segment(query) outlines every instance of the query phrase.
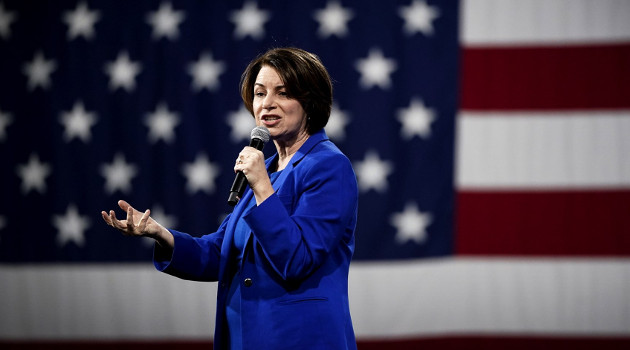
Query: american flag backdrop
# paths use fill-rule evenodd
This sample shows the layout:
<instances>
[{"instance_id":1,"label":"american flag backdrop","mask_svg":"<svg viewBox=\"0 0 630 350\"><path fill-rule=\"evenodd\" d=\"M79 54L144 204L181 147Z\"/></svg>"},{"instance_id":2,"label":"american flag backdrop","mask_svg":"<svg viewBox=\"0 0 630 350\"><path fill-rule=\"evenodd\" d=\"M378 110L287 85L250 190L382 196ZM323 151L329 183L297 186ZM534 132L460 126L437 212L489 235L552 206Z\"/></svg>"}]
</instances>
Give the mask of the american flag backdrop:
<instances>
[{"instance_id":1,"label":"american flag backdrop","mask_svg":"<svg viewBox=\"0 0 630 350\"><path fill-rule=\"evenodd\" d=\"M471 348L628 348L630 337L630 0L606 0L320 1L196 1L0 0L0 291L0 347L29 348L210 348L214 322L216 284L184 281L155 272L151 264L152 244L147 240L126 238L101 222L100 211L114 208L120 198L140 209L151 208L154 218L168 227L198 235L213 232L230 209L226 202L236 155L248 141L254 120L242 106L238 89L240 75L251 58L271 47L296 46L318 54L334 80L334 107L326 132L354 164L360 191L355 257L350 272L351 311L360 349Z\"/></svg>"}]
</instances>

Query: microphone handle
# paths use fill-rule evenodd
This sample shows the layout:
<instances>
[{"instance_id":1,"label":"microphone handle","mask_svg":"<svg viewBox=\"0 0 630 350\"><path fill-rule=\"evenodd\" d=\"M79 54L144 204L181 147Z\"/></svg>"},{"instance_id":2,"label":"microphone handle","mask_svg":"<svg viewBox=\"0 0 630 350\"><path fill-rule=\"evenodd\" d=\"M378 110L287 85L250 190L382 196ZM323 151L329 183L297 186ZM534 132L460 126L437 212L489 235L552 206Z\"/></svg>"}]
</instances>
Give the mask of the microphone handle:
<instances>
[{"instance_id":1,"label":"microphone handle","mask_svg":"<svg viewBox=\"0 0 630 350\"><path fill-rule=\"evenodd\" d=\"M238 171L236 175L233 183L231 187L230 192L228 199L228 205L232 206L236 205L242 196L248 184L246 177L242 171ZM265 143L261 139L257 138L253 138L250 142L250 147L254 147L258 150L263 150Z\"/></svg>"}]
</instances>

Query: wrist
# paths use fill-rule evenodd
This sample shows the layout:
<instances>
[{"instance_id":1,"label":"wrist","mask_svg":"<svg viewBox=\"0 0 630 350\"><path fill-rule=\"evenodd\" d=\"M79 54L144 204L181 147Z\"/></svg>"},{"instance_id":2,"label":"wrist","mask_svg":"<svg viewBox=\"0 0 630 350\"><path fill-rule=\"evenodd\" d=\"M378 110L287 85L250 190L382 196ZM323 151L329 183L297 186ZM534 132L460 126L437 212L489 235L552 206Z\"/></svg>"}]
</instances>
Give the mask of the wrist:
<instances>
[{"instance_id":1,"label":"wrist","mask_svg":"<svg viewBox=\"0 0 630 350\"><path fill-rule=\"evenodd\" d=\"M268 180L266 185L264 186L257 186L254 188L252 188L252 190L256 199L256 204L259 205L265 200L275 193L275 191L272 186L270 181Z\"/></svg>"},{"instance_id":2,"label":"wrist","mask_svg":"<svg viewBox=\"0 0 630 350\"><path fill-rule=\"evenodd\" d=\"M153 237L152 238L161 246L165 248L173 248L174 246L174 237L170 231L163 227L161 227L157 234Z\"/></svg>"}]
</instances>

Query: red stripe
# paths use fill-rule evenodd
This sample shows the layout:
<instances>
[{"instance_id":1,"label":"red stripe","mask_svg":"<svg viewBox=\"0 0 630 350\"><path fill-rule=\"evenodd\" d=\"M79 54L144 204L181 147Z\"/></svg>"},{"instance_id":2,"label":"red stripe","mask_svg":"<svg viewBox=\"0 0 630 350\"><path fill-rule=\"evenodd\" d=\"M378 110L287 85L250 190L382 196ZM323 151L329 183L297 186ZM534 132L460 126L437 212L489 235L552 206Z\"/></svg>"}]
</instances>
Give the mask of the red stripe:
<instances>
[{"instance_id":1,"label":"red stripe","mask_svg":"<svg viewBox=\"0 0 630 350\"><path fill-rule=\"evenodd\" d=\"M549 256L553 255L576 256L630 256L630 190L612 191L522 192L488 192L460 191L457 196L457 210L456 253L466 255L536 255Z\"/></svg>"},{"instance_id":2,"label":"red stripe","mask_svg":"<svg viewBox=\"0 0 630 350\"><path fill-rule=\"evenodd\" d=\"M542 350L551 349L555 350L560 349L582 350L599 349L619 350L630 348L630 338L588 337L516 337L469 336L463 337L427 338L400 340L358 341L358 350L384 349L397 350L422 349L426 350L437 349L443 350L458 349L476 349L499 350L507 349L516 350L528 350L533 349ZM212 342L208 341L103 341L21 341L12 342L6 341L0 341L0 348L7 350L37 350L41 349L56 350L77 350L82 349L103 350L107 349L126 350L176 350L205 350L212 349Z\"/></svg>"},{"instance_id":3,"label":"red stripe","mask_svg":"<svg viewBox=\"0 0 630 350\"><path fill-rule=\"evenodd\" d=\"M569 109L593 109L626 108L630 107L630 44L521 48L464 48L462 58L462 92L460 104L463 110L512 110Z\"/></svg>"},{"instance_id":4,"label":"red stripe","mask_svg":"<svg viewBox=\"0 0 630 350\"><path fill-rule=\"evenodd\" d=\"M561 349L582 350L602 349L613 350L630 349L630 338L606 338L584 337L543 337L473 336L459 337L425 338L396 341L385 340L368 342L364 341L358 343L358 350L380 350L384 349L399 350L412 350L421 349L426 350L435 349L444 350L467 349L502 350L506 349L515 350L529 350L533 349L540 350L557 350Z\"/></svg>"},{"instance_id":5,"label":"red stripe","mask_svg":"<svg viewBox=\"0 0 630 350\"><path fill-rule=\"evenodd\" d=\"M50 341L4 341L0 340L0 349L7 350L39 350L43 349L50 350L80 350L84 349L97 350L107 350L111 349L120 350L141 350L145 349L150 350L207 350L212 349L213 345L211 341L172 341L168 340L160 341L104 341L100 340L88 341L74 341L70 340L58 341L48 340Z\"/></svg>"}]
</instances>

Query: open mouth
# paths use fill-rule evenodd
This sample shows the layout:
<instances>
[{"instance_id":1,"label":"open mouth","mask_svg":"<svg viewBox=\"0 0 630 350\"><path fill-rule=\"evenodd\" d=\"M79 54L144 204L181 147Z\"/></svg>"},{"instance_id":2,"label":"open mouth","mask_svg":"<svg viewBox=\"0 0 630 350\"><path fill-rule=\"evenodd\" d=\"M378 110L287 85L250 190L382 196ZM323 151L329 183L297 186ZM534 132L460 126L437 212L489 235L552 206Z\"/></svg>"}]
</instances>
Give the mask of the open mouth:
<instances>
[{"instance_id":1,"label":"open mouth","mask_svg":"<svg viewBox=\"0 0 630 350\"><path fill-rule=\"evenodd\" d=\"M261 120L265 125L270 126L275 124L281 119L279 116L275 115L263 115L261 118Z\"/></svg>"}]
</instances>

